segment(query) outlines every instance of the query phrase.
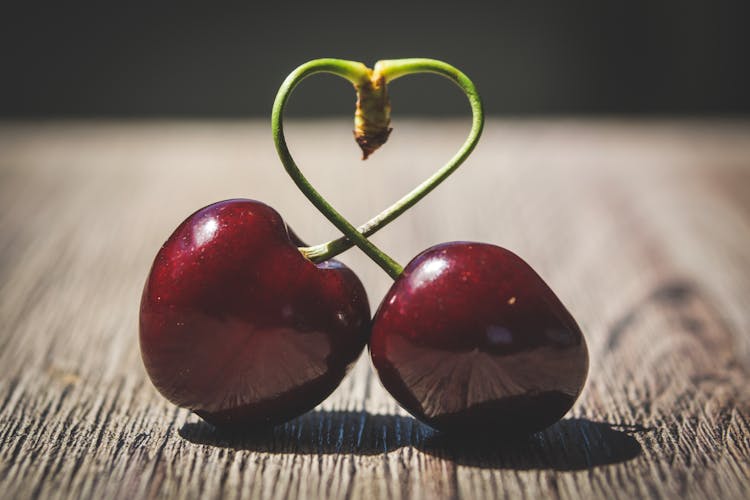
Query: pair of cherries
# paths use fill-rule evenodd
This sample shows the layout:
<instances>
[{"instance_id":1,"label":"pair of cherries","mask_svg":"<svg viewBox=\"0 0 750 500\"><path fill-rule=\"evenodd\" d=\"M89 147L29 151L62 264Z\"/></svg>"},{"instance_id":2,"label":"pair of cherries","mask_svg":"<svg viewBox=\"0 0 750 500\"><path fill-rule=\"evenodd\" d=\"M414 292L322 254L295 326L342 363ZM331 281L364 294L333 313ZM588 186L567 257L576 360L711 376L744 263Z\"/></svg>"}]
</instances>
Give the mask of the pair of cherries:
<instances>
[{"instance_id":1,"label":"pair of cherries","mask_svg":"<svg viewBox=\"0 0 750 500\"><path fill-rule=\"evenodd\" d=\"M249 430L281 423L312 409L336 388L368 344L372 361L383 385L408 412L438 430L484 436L534 432L554 423L570 409L584 385L589 362L585 341L576 322L546 284L522 259L505 249L490 244L466 242L443 243L427 249L402 268L365 238L403 213L455 170L469 155L481 133L483 118L479 99L471 81L449 64L427 59L380 61L373 71L358 63L324 58L302 65L284 81L274 106L273 133L282 163L303 192L346 236L318 247L306 247L271 207L253 200L228 200L205 207L186 219L159 250L144 288L140 312L140 344L145 367L156 388L173 403L190 409L215 426ZM474 112L473 131L457 155L425 183L360 229L352 226L313 189L292 160L283 137L281 114L291 91L303 78L318 72L329 72L350 79L359 93L355 134L366 156L387 139L390 110L385 89L390 80L416 72L434 72L452 79L467 93ZM396 280L371 320L366 291L353 271L331 257L356 244Z\"/></svg>"}]
</instances>

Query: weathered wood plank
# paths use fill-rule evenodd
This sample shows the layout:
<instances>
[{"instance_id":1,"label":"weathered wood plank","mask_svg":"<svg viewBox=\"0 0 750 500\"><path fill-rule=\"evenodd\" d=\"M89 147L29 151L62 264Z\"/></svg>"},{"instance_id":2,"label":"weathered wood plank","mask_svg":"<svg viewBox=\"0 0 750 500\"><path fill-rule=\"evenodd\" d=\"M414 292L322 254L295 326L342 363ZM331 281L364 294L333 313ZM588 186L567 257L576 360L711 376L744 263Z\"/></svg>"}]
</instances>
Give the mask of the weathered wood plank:
<instances>
[{"instance_id":1,"label":"weathered wood plank","mask_svg":"<svg viewBox=\"0 0 750 500\"><path fill-rule=\"evenodd\" d=\"M136 323L140 291L154 253L172 229L192 210L221 198L252 197L274 205L307 241L321 241L337 234L292 186L277 162L266 123L95 123L5 124L0 126L0 492L10 498L252 497L265 498L638 498L746 498L750 489L750 311L750 124L745 122L668 122L490 121L481 145L462 171L373 240L403 262L433 243L464 238L508 246L532 264L557 292L583 327L592 354L589 381L580 401L562 422L528 439L491 446L448 441L404 414L373 377L366 356L321 407L265 435L227 437L160 398L145 376L138 353ZM352 221L362 222L446 160L461 141L467 123L397 122L391 143L362 165L346 121L289 123L288 139L309 176ZM374 308L389 285L388 277L354 250L342 256L362 277Z\"/></svg>"}]
</instances>

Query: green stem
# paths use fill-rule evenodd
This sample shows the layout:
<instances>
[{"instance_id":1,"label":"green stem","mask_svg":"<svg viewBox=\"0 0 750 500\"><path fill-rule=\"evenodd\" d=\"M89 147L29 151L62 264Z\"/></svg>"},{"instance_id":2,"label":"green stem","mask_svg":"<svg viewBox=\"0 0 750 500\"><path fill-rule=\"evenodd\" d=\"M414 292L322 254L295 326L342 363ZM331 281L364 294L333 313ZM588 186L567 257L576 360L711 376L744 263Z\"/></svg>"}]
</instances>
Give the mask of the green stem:
<instances>
[{"instance_id":1,"label":"green stem","mask_svg":"<svg viewBox=\"0 0 750 500\"><path fill-rule=\"evenodd\" d=\"M398 278L404 269L395 261L373 244L327 202L315 189L303 175L294 161L288 149L283 132L283 110L293 89L305 78L311 75L322 72L331 73L342 77L352 82L355 86L364 81L369 81L371 73L367 67L360 63L335 59L317 59L304 64L293 71L282 84L275 100L272 113L272 132L277 151L286 170L297 186L321 213L354 243L391 276L394 280Z\"/></svg>"},{"instance_id":2,"label":"green stem","mask_svg":"<svg viewBox=\"0 0 750 500\"><path fill-rule=\"evenodd\" d=\"M463 73L454 67L444 62L430 59L414 58L412 59L388 60L377 62L372 73L384 76L387 82L410 74L421 73L432 73L444 76L458 85L468 97L472 112L472 126L467 138L459 150L444 166L402 198L356 230L365 237L371 235L394 220L424 197L455 171L466 159L471 154L481 135L484 122L484 115L480 97L472 81ZM345 232L346 236L318 245L301 249L306 256L315 262L327 260L343 252L358 243ZM356 85L363 74L349 72L347 76L342 73L331 71L350 80ZM346 63L355 65L360 63Z\"/></svg>"}]
</instances>

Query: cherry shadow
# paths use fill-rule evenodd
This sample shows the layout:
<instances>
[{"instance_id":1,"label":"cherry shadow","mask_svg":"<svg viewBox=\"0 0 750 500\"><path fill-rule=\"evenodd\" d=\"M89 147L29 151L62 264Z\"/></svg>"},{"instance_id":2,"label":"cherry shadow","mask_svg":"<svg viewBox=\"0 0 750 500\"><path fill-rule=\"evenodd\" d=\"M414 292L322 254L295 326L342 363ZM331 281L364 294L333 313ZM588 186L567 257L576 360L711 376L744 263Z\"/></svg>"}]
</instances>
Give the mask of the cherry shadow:
<instances>
[{"instance_id":1,"label":"cherry shadow","mask_svg":"<svg viewBox=\"0 0 750 500\"><path fill-rule=\"evenodd\" d=\"M642 454L641 444L632 435L649 430L639 426L617 426L604 422L597 422L586 419L564 419L543 431L532 435L499 441L486 440L480 441L470 441L437 433L433 436L426 439L419 447L424 453L452 460L458 464L484 468L525 470L546 469L565 471L582 470L629 461Z\"/></svg>"},{"instance_id":2,"label":"cherry shadow","mask_svg":"<svg viewBox=\"0 0 750 500\"><path fill-rule=\"evenodd\" d=\"M374 415L366 412L338 411L313 411L276 428L241 434L223 432L202 421L185 423L178 431L181 437L193 443L237 450L248 450L266 453L320 455L333 454L377 455L394 451L404 447L413 447L427 454L460 464L483 468L529 470L535 469L580 470L627 461L638 457L643 451L633 434L649 431L639 426L620 426L583 419L565 419L539 433L527 437L476 441L443 435L409 417L394 415Z\"/></svg>"}]
</instances>

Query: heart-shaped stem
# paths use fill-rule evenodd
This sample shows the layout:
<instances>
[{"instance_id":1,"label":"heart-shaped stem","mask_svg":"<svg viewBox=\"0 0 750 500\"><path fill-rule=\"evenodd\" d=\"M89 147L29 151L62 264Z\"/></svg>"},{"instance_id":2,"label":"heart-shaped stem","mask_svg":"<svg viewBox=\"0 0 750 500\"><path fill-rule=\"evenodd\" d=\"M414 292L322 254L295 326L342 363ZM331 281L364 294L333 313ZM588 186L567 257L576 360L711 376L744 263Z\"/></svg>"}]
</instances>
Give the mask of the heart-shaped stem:
<instances>
[{"instance_id":1,"label":"heart-shaped stem","mask_svg":"<svg viewBox=\"0 0 750 500\"><path fill-rule=\"evenodd\" d=\"M483 128L484 118L481 100L473 83L465 74L447 63L431 59L415 58L379 61L372 71L362 63L333 59L313 60L299 67L289 75L280 88L273 107L272 128L277 150L284 166L297 185L313 203L345 236L319 245L299 249L314 262L326 260L348 249L354 244L358 246L394 278L399 275L402 268L365 238L397 218L436 187L458 168L472 152L480 137ZM368 222L351 232L349 228L353 227L324 200L302 175L288 151L283 133L282 119L283 109L292 90L303 78L319 72L333 73L352 82L359 96L357 118L361 118L362 109L359 105L362 98L361 88L372 88L373 84L384 85L397 78L415 73L435 73L446 77L458 85L468 97L472 111L472 127L466 140L456 154L444 166L402 198ZM387 107L387 94L384 98Z\"/></svg>"}]
</instances>

